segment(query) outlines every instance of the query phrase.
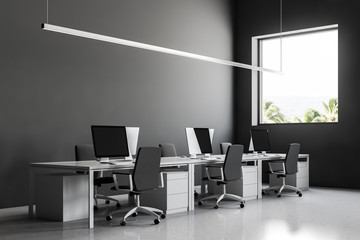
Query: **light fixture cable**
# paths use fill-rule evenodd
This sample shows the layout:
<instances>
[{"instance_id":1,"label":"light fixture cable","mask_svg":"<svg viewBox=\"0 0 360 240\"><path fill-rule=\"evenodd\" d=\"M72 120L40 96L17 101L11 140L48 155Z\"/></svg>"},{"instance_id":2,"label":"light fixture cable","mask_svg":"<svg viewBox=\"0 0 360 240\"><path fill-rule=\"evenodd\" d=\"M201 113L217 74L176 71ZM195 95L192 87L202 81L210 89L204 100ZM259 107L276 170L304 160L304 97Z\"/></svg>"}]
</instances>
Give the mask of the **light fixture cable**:
<instances>
[{"instance_id":1,"label":"light fixture cable","mask_svg":"<svg viewBox=\"0 0 360 240\"><path fill-rule=\"evenodd\" d=\"M46 19L48 24L49 22L49 5L48 0L47 1L47 5L46 8L47 10L46 17L47 15Z\"/></svg>"},{"instance_id":2,"label":"light fixture cable","mask_svg":"<svg viewBox=\"0 0 360 240\"><path fill-rule=\"evenodd\" d=\"M282 0L280 0L280 72L282 72L283 64L283 28L282 17L283 19L282 12Z\"/></svg>"}]
</instances>

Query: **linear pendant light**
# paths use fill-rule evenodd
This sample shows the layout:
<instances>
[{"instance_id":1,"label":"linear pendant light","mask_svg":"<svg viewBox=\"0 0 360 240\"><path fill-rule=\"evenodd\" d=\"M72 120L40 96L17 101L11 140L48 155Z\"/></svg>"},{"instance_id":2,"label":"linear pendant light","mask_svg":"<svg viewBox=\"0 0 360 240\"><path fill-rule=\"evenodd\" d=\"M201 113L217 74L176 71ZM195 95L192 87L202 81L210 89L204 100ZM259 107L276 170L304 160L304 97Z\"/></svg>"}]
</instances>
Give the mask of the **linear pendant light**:
<instances>
[{"instance_id":1,"label":"linear pendant light","mask_svg":"<svg viewBox=\"0 0 360 240\"><path fill-rule=\"evenodd\" d=\"M42 29L44 30L56 32L80 37L112 43L127 46L158 52L174 55L195 59L214 63L231 66L248 69L256 71L261 71L279 74L283 74L279 71L246 64L225 60L220 59L206 56L173 49L152 45L134 41L127 40L99 34L78 30L46 23L42 23Z\"/></svg>"}]
</instances>

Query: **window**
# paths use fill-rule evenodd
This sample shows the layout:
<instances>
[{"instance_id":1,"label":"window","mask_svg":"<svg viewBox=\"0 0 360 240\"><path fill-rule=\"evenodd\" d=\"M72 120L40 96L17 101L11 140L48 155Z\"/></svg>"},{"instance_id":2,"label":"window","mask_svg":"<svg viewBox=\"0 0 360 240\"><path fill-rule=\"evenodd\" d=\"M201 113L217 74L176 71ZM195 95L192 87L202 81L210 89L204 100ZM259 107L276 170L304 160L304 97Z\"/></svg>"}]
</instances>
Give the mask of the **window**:
<instances>
[{"instance_id":1,"label":"window","mask_svg":"<svg viewBox=\"0 0 360 240\"><path fill-rule=\"evenodd\" d=\"M256 86L258 107L252 109L259 113L258 123L263 124L291 123L338 122L338 32L337 25L328 27L284 33L281 37L277 34L260 37L255 37L256 52L258 56L257 60L262 67L272 69L280 69L281 64L283 75L264 72L259 73L255 78L253 73L253 79L259 83L252 86ZM282 59L279 57L282 51Z\"/></svg>"}]
</instances>

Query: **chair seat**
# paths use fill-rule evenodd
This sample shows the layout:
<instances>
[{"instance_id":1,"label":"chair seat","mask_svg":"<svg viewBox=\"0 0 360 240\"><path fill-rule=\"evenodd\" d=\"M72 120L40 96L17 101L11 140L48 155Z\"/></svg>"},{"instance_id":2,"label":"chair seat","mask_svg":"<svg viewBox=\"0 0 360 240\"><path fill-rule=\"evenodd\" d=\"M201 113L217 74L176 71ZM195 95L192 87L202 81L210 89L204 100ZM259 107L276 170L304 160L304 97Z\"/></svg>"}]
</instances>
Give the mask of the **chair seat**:
<instances>
[{"instance_id":1,"label":"chair seat","mask_svg":"<svg viewBox=\"0 0 360 240\"><path fill-rule=\"evenodd\" d=\"M217 185L223 184L227 184L229 182L220 180L222 179L221 176L211 176L211 180L207 177L202 178L203 181L214 181L218 184Z\"/></svg>"},{"instance_id":2,"label":"chair seat","mask_svg":"<svg viewBox=\"0 0 360 240\"><path fill-rule=\"evenodd\" d=\"M100 186L102 184L107 184L112 183L114 182L113 177L103 177L99 178L95 178L94 181L94 185Z\"/></svg>"}]
</instances>

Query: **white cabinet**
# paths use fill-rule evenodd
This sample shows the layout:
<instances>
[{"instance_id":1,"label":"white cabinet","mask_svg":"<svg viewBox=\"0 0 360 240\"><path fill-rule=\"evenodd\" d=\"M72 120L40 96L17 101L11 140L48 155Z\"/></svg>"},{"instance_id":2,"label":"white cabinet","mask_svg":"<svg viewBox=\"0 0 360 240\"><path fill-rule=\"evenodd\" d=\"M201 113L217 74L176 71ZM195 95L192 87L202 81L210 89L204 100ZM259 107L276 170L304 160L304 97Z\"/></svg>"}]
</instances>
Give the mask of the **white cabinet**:
<instances>
[{"instance_id":1,"label":"white cabinet","mask_svg":"<svg viewBox=\"0 0 360 240\"><path fill-rule=\"evenodd\" d=\"M164 187L158 189L154 191L148 192L141 194L141 204L144 206L154 207L163 210L167 214L175 213L180 212L187 211L189 206L188 195L188 190L189 186L188 179L188 173L184 171L179 171L175 172L172 171L163 173L164 179Z\"/></svg>"},{"instance_id":2,"label":"white cabinet","mask_svg":"<svg viewBox=\"0 0 360 240\"><path fill-rule=\"evenodd\" d=\"M60 221L64 222L69 221L87 218L88 216L88 179L87 175L81 174L61 173L59 174L45 174L36 176L35 180L36 182L35 196L36 212L37 217L55 221Z\"/></svg>"},{"instance_id":3,"label":"white cabinet","mask_svg":"<svg viewBox=\"0 0 360 240\"><path fill-rule=\"evenodd\" d=\"M309 165L308 161L299 161L298 164L298 171L296 174L287 176L285 179L285 183L288 185L294 186L302 190L308 190L309 188ZM270 174L269 181L269 183L270 187L282 185L282 178L277 178L274 174ZM274 169L278 169L275 166Z\"/></svg>"}]
</instances>

